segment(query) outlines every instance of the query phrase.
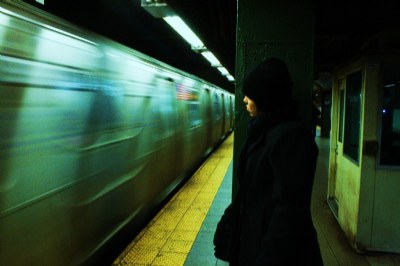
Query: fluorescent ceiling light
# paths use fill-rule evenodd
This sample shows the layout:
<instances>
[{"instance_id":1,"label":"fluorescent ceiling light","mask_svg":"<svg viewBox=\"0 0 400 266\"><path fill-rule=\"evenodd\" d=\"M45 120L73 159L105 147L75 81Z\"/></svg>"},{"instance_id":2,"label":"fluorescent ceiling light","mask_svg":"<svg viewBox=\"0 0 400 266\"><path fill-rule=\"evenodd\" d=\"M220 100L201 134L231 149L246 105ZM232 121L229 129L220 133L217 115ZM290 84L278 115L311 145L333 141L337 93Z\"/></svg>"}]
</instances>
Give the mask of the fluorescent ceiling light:
<instances>
[{"instance_id":1,"label":"fluorescent ceiling light","mask_svg":"<svg viewBox=\"0 0 400 266\"><path fill-rule=\"evenodd\" d=\"M227 78L229 81L234 81L235 80L233 76L232 75L228 75Z\"/></svg>"},{"instance_id":2,"label":"fluorescent ceiling light","mask_svg":"<svg viewBox=\"0 0 400 266\"><path fill-rule=\"evenodd\" d=\"M217 68L221 73L224 77L225 76L229 75L229 73L225 67L221 66L217 67Z\"/></svg>"},{"instance_id":3,"label":"fluorescent ceiling light","mask_svg":"<svg viewBox=\"0 0 400 266\"><path fill-rule=\"evenodd\" d=\"M218 59L214 55L214 54L207 49L204 44L179 16L172 15L172 16L167 15L162 17L176 32L190 44L193 51L200 52L204 58L205 58L210 62L212 67L217 67L223 76L226 76L229 81L234 81L234 78L229 73L226 68L222 66ZM152 14L154 13L149 12Z\"/></svg>"},{"instance_id":4,"label":"fluorescent ceiling light","mask_svg":"<svg viewBox=\"0 0 400 266\"><path fill-rule=\"evenodd\" d=\"M190 44L191 44L192 48L200 48L205 47L203 43L196 35L186 24L180 17L176 16L170 16L162 18L180 35Z\"/></svg>"},{"instance_id":5,"label":"fluorescent ceiling light","mask_svg":"<svg viewBox=\"0 0 400 266\"><path fill-rule=\"evenodd\" d=\"M201 53L203 56L204 57L210 62L212 66L216 67L221 66L221 65L218 59L209 51L206 51Z\"/></svg>"}]
</instances>

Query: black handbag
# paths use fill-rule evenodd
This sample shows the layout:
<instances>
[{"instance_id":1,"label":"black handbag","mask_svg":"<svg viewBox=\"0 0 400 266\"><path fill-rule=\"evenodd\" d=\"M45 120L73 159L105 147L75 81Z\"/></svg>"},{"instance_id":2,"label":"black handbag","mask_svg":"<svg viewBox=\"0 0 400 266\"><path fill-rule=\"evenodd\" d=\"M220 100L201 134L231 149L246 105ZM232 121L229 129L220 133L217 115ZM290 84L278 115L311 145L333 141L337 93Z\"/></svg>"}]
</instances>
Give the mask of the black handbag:
<instances>
[{"instance_id":1,"label":"black handbag","mask_svg":"<svg viewBox=\"0 0 400 266\"><path fill-rule=\"evenodd\" d=\"M232 204L225 209L224 213L221 218L217 225L213 240L214 246L214 254L216 258L229 262L231 258L233 239L233 234L234 226L232 214Z\"/></svg>"}]
</instances>

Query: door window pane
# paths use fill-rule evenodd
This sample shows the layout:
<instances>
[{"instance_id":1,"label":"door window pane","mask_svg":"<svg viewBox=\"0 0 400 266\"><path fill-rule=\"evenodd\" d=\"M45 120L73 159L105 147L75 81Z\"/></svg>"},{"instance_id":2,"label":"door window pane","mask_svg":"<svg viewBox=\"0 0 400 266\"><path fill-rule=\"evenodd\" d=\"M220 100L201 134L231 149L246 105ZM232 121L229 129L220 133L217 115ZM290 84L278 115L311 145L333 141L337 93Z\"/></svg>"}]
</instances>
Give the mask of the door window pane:
<instances>
[{"instance_id":1,"label":"door window pane","mask_svg":"<svg viewBox=\"0 0 400 266\"><path fill-rule=\"evenodd\" d=\"M342 143L343 143L343 129L344 111L344 90L340 90L340 107L339 128L339 132L338 141Z\"/></svg>"},{"instance_id":2,"label":"door window pane","mask_svg":"<svg viewBox=\"0 0 400 266\"><path fill-rule=\"evenodd\" d=\"M381 139L380 162L381 165L396 166L400 166L400 67L386 67L383 71L384 75L383 84L383 98L381 118L382 127L381 128Z\"/></svg>"},{"instance_id":3,"label":"door window pane","mask_svg":"<svg viewBox=\"0 0 400 266\"><path fill-rule=\"evenodd\" d=\"M359 159L359 150L360 128L361 121L360 120L361 98L362 74L361 70L346 76L346 86L345 109L345 120L344 137L343 152L353 160L358 163Z\"/></svg>"}]
</instances>

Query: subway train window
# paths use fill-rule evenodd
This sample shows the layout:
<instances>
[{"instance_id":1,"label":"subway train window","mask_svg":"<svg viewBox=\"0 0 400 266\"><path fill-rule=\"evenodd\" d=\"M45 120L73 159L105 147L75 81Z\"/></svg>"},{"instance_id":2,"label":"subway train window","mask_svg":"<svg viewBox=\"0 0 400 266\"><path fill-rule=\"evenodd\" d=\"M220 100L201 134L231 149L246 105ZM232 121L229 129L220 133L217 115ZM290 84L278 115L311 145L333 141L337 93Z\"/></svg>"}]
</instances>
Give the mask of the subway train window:
<instances>
[{"instance_id":1,"label":"subway train window","mask_svg":"<svg viewBox=\"0 0 400 266\"><path fill-rule=\"evenodd\" d=\"M200 111L200 107L199 102L189 102L187 108L188 106L188 111L189 127L193 128L201 125L202 119L201 121Z\"/></svg>"},{"instance_id":2,"label":"subway train window","mask_svg":"<svg viewBox=\"0 0 400 266\"><path fill-rule=\"evenodd\" d=\"M383 94L381 114L381 139L380 162L381 165L392 166L400 166L400 67L386 67L383 71L384 78L383 79Z\"/></svg>"},{"instance_id":3,"label":"subway train window","mask_svg":"<svg viewBox=\"0 0 400 266\"><path fill-rule=\"evenodd\" d=\"M168 81L163 78L159 78L156 84L157 90L156 104L156 108L153 109L159 119L158 121L159 127L159 138L164 140L170 138L174 136L176 127L176 123L174 117L176 112L176 108L174 94L171 90L171 86L173 86L173 83Z\"/></svg>"},{"instance_id":4,"label":"subway train window","mask_svg":"<svg viewBox=\"0 0 400 266\"><path fill-rule=\"evenodd\" d=\"M359 161L359 147L361 116L360 118L361 100L362 74L361 70L360 70L351 74L346 77L346 82L345 117L344 140L343 148L343 152L353 160L358 163Z\"/></svg>"},{"instance_id":5,"label":"subway train window","mask_svg":"<svg viewBox=\"0 0 400 266\"><path fill-rule=\"evenodd\" d=\"M189 127L193 128L201 125L202 123L202 121L200 109L200 104L199 100L198 91L192 90L190 99L187 103L188 112L189 126Z\"/></svg>"},{"instance_id":6,"label":"subway train window","mask_svg":"<svg viewBox=\"0 0 400 266\"><path fill-rule=\"evenodd\" d=\"M220 98L218 93L216 91L214 94L214 105L215 117L216 119L220 119L222 116L222 112L220 102Z\"/></svg>"},{"instance_id":7,"label":"subway train window","mask_svg":"<svg viewBox=\"0 0 400 266\"><path fill-rule=\"evenodd\" d=\"M201 117L199 103L199 92L196 90L183 85L184 84L178 84L176 88L176 96L178 100L182 100L186 101L187 106L188 116L189 128L193 128L198 126L201 125Z\"/></svg>"}]
</instances>

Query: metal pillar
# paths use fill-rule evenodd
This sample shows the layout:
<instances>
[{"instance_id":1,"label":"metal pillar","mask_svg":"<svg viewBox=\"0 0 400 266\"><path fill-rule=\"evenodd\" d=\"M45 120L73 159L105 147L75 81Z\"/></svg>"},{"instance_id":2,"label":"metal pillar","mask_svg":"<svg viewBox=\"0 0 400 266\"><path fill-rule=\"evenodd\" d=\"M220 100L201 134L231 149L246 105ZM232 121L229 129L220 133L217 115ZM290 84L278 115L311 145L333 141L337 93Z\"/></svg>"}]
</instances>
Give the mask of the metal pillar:
<instances>
[{"instance_id":1,"label":"metal pillar","mask_svg":"<svg viewBox=\"0 0 400 266\"><path fill-rule=\"evenodd\" d=\"M314 4L312 0L297 1L279 0L238 0L237 35L236 68L236 101L234 155L233 192L237 192L236 168L240 151L246 136L247 123L249 118L243 102L242 85L243 80L250 70L266 57L276 57L284 60L287 64L294 83L294 99L299 103L299 114L303 121L311 127L311 120L313 65L314 27Z\"/></svg>"}]
</instances>

